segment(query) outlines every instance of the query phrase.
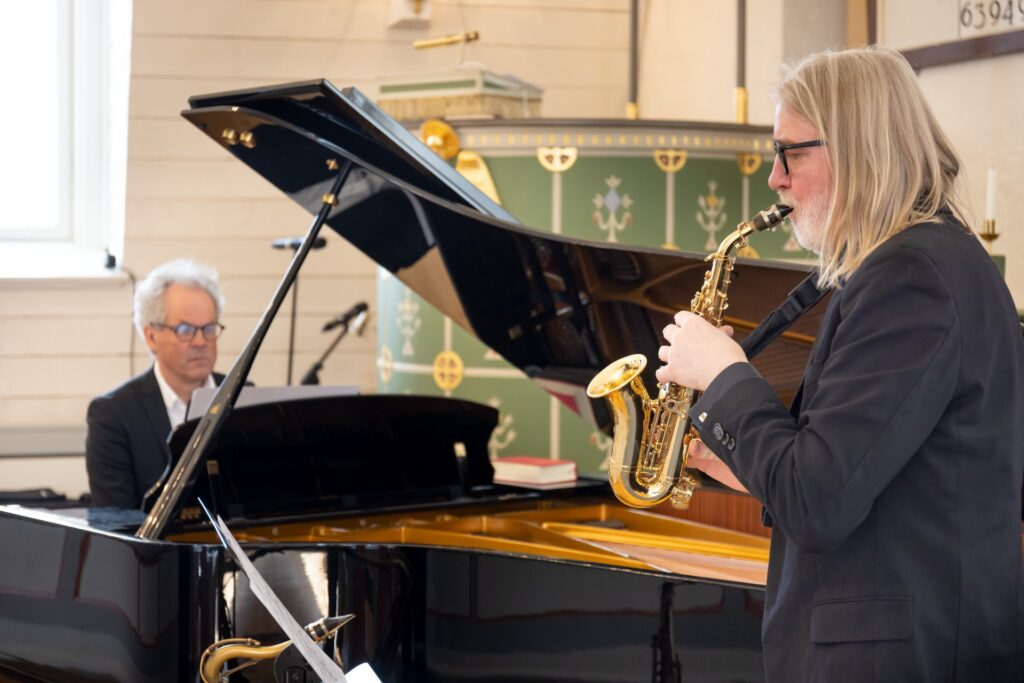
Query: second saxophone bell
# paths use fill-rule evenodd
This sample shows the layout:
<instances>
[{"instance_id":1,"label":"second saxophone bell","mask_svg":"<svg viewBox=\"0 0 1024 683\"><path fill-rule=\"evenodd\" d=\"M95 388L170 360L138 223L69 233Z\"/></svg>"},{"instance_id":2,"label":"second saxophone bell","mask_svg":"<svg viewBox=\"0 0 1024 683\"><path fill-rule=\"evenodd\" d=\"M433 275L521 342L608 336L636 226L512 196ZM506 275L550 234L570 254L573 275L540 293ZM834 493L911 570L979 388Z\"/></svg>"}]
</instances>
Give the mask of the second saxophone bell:
<instances>
[{"instance_id":1,"label":"second saxophone bell","mask_svg":"<svg viewBox=\"0 0 1024 683\"><path fill-rule=\"evenodd\" d=\"M608 473L613 493L623 504L641 508L652 507L668 500L678 507L686 507L699 483L686 469L689 442L693 437L689 409L699 396L699 392L670 382L660 385L657 398L650 397L640 377L648 361L641 353L619 358L602 370L591 381L586 391L590 398L607 398L613 414L613 441ZM734 250L744 246L750 234L777 226L793 209L783 205L773 205L737 226L735 231L723 239L717 251L705 258L711 265L704 278L703 285L691 301L690 311L717 327L721 326L724 312L728 306L727 292L735 259Z\"/></svg>"}]
</instances>

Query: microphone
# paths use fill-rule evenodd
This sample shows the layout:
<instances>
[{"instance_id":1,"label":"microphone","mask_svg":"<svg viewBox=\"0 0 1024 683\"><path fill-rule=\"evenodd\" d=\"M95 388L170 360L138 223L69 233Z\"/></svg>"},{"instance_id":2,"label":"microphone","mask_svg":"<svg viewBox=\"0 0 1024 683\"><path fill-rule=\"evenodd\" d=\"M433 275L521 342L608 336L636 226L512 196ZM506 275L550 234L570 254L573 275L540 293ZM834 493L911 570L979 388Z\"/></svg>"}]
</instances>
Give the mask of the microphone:
<instances>
[{"instance_id":1,"label":"microphone","mask_svg":"<svg viewBox=\"0 0 1024 683\"><path fill-rule=\"evenodd\" d=\"M300 246L305 237L293 237L289 238L280 238L272 241L272 248L277 249L284 249L289 248L296 251ZM311 249L319 249L326 246L326 239L322 237L317 237L311 245Z\"/></svg>"},{"instance_id":2,"label":"microphone","mask_svg":"<svg viewBox=\"0 0 1024 683\"><path fill-rule=\"evenodd\" d=\"M352 319L361 314L364 314L364 319L361 325L365 325L365 313L368 309L367 302L357 302L352 308L326 323L322 328L322 332L326 332L339 326L343 325L348 326Z\"/></svg>"},{"instance_id":3,"label":"microphone","mask_svg":"<svg viewBox=\"0 0 1024 683\"><path fill-rule=\"evenodd\" d=\"M358 314L353 322L354 329L357 336L362 336L368 321L368 310L363 310Z\"/></svg>"}]
</instances>

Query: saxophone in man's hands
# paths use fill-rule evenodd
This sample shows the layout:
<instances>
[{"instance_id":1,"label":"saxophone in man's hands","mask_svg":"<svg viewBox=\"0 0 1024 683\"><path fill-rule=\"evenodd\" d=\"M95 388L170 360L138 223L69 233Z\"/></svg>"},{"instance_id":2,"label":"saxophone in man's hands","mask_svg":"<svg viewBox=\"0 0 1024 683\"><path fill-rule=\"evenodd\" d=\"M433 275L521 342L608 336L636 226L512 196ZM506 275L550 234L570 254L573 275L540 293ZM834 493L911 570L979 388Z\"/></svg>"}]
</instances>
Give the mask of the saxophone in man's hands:
<instances>
[{"instance_id":1,"label":"saxophone in man's hands","mask_svg":"<svg viewBox=\"0 0 1024 683\"><path fill-rule=\"evenodd\" d=\"M609 480L616 497L626 505L642 508L652 507L670 499L674 505L685 508L698 485L697 479L686 470L689 443L696 435L692 428L688 410L700 395L696 390L668 382L660 385L657 398L651 399L640 377L648 361L641 353L616 360L598 373L589 384L587 392L591 398L605 397L609 402L613 416L613 442L609 465ZM724 313L728 306L728 289L735 260L735 251L745 245L748 235L778 226L791 211L789 206L773 205L749 220L739 224L705 260L710 263L701 288L693 297L690 311L717 327L721 326Z\"/></svg>"}]
</instances>

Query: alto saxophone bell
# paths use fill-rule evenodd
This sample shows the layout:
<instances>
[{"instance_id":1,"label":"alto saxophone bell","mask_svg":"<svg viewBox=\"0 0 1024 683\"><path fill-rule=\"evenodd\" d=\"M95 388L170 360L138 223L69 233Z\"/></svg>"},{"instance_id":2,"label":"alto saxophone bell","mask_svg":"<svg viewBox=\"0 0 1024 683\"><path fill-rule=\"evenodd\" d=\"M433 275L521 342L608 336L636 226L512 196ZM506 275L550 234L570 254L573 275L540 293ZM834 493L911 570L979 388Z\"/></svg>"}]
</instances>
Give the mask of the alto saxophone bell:
<instances>
[{"instance_id":1,"label":"alto saxophone bell","mask_svg":"<svg viewBox=\"0 0 1024 683\"><path fill-rule=\"evenodd\" d=\"M670 382L660 385L657 398L651 398L640 377L648 361L642 354L633 354L616 360L597 373L588 385L587 393L590 398L605 398L609 403L613 419L613 441L608 470L609 481L614 494L623 503L633 507L648 508L669 500L677 507L685 507L700 484L686 469L690 441L696 436L688 412L700 392ZM700 290L693 296L690 311L716 326L721 326L724 312L728 306L727 292L735 259L734 251L744 246L750 234L777 226L793 209L783 205L773 205L738 226L706 260L711 264Z\"/></svg>"},{"instance_id":2,"label":"alto saxophone bell","mask_svg":"<svg viewBox=\"0 0 1024 683\"><path fill-rule=\"evenodd\" d=\"M619 359L605 367L592 379L587 388L587 395L592 398L601 398L638 380L639 376L647 365L647 358L642 354L633 354ZM646 390L640 381L636 389L646 394Z\"/></svg>"}]
</instances>

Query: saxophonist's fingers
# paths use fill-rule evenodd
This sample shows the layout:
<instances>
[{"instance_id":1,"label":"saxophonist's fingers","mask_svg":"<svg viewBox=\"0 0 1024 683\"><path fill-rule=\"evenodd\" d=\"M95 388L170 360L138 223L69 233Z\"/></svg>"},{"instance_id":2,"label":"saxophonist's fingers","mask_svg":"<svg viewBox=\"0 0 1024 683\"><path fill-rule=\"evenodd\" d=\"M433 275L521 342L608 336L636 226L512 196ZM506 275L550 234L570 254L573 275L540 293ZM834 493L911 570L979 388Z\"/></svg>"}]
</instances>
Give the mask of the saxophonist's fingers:
<instances>
[{"instance_id":1,"label":"saxophonist's fingers","mask_svg":"<svg viewBox=\"0 0 1024 683\"><path fill-rule=\"evenodd\" d=\"M685 311L680 311L675 314L674 319L676 326L682 327L686 321L690 317L699 317L689 311Z\"/></svg>"},{"instance_id":2,"label":"saxophonist's fingers","mask_svg":"<svg viewBox=\"0 0 1024 683\"><path fill-rule=\"evenodd\" d=\"M723 331L726 335L730 337L730 338L734 336L734 328L729 325L722 325L719 329Z\"/></svg>"},{"instance_id":3,"label":"saxophonist's fingers","mask_svg":"<svg viewBox=\"0 0 1024 683\"><path fill-rule=\"evenodd\" d=\"M670 347L668 346L660 346L658 352L658 358L663 362L668 362L668 358Z\"/></svg>"},{"instance_id":4,"label":"saxophonist's fingers","mask_svg":"<svg viewBox=\"0 0 1024 683\"><path fill-rule=\"evenodd\" d=\"M662 333L664 338L671 344L676 333L679 329L677 325L673 324L667 324L663 329Z\"/></svg>"},{"instance_id":5,"label":"saxophonist's fingers","mask_svg":"<svg viewBox=\"0 0 1024 683\"><path fill-rule=\"evenodd\" d=\"M671 380L668 375L668 366L662 366L657 369L655 375L657 380L659 384L663 384Z\"/></svg>"},{"instance_id":6,"label":"saxophonist's fingers","mask_svg":"<svg viewBox=\"0 0 1024 683\"><path fill-rule=\"evenodd\" d=\"M698 439L694 439L689 442L688 452L690 458L699 459L708 459L712 454L702 440Z\"/></svg>"}]
</instances>

